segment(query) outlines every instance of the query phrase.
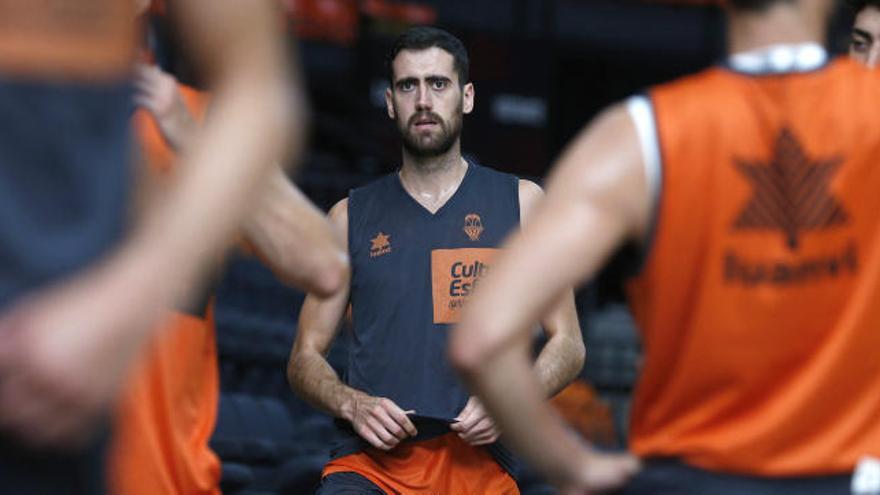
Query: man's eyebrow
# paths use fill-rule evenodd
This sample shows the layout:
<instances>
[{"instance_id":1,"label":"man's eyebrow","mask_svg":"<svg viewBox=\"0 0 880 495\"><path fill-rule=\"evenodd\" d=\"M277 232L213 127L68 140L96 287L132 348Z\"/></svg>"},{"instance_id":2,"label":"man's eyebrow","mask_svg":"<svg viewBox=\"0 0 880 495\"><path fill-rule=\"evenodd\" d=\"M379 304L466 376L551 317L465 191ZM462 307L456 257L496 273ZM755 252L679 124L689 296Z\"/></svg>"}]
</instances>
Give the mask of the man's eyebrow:
<instances>
[{"instance_id":1,"label":"man's eyebrow","mask_svg":"<svg viewBox=\"0 0 880 495\"><path fill-rule=\"evenodd\" d=\"M395 86L397 86L408 83L413 83L418 82L418 79L414 77L406 77L396 80L395 82Z\"/></svg>"},{"instance_id":2,"label":"man's eyebrow","mask_svg":"<svg viewBox=\"0 0 880 495\"><path fill-rule=\"evenodd\" d=\"M869 41L873 41L873 36L868 32L858 28L854 27L852 30L853 35L862 37L868 40Z\"/></svg>"}]
</instances>

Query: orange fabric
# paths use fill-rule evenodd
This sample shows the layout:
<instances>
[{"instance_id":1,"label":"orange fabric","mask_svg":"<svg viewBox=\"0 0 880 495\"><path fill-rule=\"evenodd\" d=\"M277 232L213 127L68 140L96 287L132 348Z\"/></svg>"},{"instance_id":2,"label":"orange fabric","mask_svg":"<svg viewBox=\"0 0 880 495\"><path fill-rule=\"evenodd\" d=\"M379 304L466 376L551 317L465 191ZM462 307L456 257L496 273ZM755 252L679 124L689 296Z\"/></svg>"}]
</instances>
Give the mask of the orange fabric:
<instances>
[{"instance_id":1,"label":"orange fabric","mask_svg":"<svg viewBox=\"0 0 880 495\"><path fill-rule=\"evenodd\" d=\"M220 461L207 445L215 425L219 390L216 349L213 316L207 320L175 312L163 327L130 378L118 409L114 439L110 454L110 492L123 495L219 494Z\"/></svg>"},{"instance_id":2,"label":"orange fabric","mask_svg":"<svg viewBox=\"0 0 880 495\"><path fill-rule=\"evenodd\" d=\"M114 440L109 459L111 492L122 495L219 494L220 462L208 445L216 420L219 389L219 382L213 314L210 310L208 320L179 313L172 314L169 321L159 332L133 373L124 391L117 415ZM167 173L173 163L173 152L167 147L155 122L146 110L139 109L134 118L134 125L151 168ZM185 101L198 118L204 111L206 98L193 89L181 86Z\"/></svg>"},{"instance_id":3,"label":"orange fabric","mask_svg":"<svg viewBox=\"0 0 880 495\"><path fill-rule=\"evenodd\" d=\"M133 115L132 124L141 144L147 162L152 169L164 173L170 173L175 159L175 152L167 145L158 125L150 112L140 106ZM208 104L208 98L206 94L195 89L184 85L177 85L186 105L197 121L202 121Z\"/></svg>"},{"instance_id":4,"label":"orange fabric","mask_svg":"<svg viewBox=\"0 0 880 495\"><path fill-rule=\"evenodd\" d=\"M484 448L474 448L465 443L455 434L450 433L433 439L403 444L388 452L372 449L330 461L324 468L323 476L341 472L352 472L362 475L390 495L398 494L517 495L519 491L514 480L491 456Z\"/></svg>"},{"instance_id":5,"label":"orange fabric","mask_svg":"<svg viewBox=\"0 0 880 495\"><path fill-rule=\"evenodd\" d=\"M1 0L0 8L0 70L8 74L59 80L72 79L90 81L118 79L129 70L136 43L134 2L114 0L78 0L74 2L57 2Z\"/></svg>"},{"instance_id":6,"label":"orange fabric","mask_svg":"<svg viewBox=\"0 0 880 495\"><path fill-rule=\"evenodd\" d=\"M880 76L846 60L836 60L820 70L802 74L751 77L718 68L651 91L663 161L663 181L656 235L645 271L631 288L631 303L643 333L645 360L631 415L632 449L642 456L676 456L703 468L741 473L776 476L848 473L862 455L880 455L880 303L880 165L880 122L874 102L880 101Z\"/></svg>"},{"instance_id":7,"label":"orange fabric","mask_svg":"<svg viewBox=\"0 0 880 495\"><path fill-rule=\"evenodd\" d=\"M611 408L603 402L591 385L582 379L576 379L551 399L551 403L564 420L587 440L603 446L612 447L617 443Z\"/></svg>"}]
</instances>

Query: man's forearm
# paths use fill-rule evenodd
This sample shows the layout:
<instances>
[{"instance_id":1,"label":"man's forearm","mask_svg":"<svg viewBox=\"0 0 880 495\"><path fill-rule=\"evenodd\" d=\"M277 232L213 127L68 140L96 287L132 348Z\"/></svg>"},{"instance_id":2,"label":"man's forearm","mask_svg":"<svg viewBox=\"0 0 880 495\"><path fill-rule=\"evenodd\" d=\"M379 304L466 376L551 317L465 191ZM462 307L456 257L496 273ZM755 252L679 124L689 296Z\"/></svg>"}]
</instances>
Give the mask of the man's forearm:
<instances>
[{"instance_id":1,"label":"man's forearm","mask_svg":"<svg viewBox=\"0 0 880 495\"><path fill-rule=\"evenodd\" d=\"M362 393L344 384L335 371L322 355L304 352L293 354L288 367L288 379L291 386L298 395L311 405L333 416L349 420L354 416L351 409L357 395Z\"/></svg>"},{"instance_id":2,"label":"man's forearm","mask_svg":"<svg viewBox=\"0 0 880 495\"><path fill-rule=\"evenodd\" d=\"M281 281L321 296L330 296L341 286L347 264L347 253L340 239L336 236L324 215L292 184L279 167L274 168L259 200L259 205L248 217L244 225L243 232L246 239Z\"/></svg>"},{"instance_id":3,"label":"man's forearm","mask_svg":"<svg viewBox=\"0 0 880 495\"><path fill-rule=\"evenodd\" d=\"M558 333L549 339L539 354L534 366L534 371L538 382L546 397L553 397L569 384L578 375L584 364L584 345L580 336L574 338Z\"/></svg>"},{"instance_id":4,"label":"man's forearm","mask_svg":"<svg viewBox=\"0 0 880 495\"><path fill-rule=\"evenodd\" d=\"M178 178L161 200L149 205L142 223L137 227L129 244L137 259L150 261L158 277L178 276L181 283L188 284L202 274L220 254L239 225L271 167L284 155L287 137L292 134L297 144L303 129L290 118L288 109L280 110L276 106L295 106L301 103L288 97L288 89L280 87L281 81L263 85L262 98L254 99L252 93L261 86L241 77L220 90L226 94L218 94L214 118L205 126L186 156Z\"/></svg>"}]
</instances>

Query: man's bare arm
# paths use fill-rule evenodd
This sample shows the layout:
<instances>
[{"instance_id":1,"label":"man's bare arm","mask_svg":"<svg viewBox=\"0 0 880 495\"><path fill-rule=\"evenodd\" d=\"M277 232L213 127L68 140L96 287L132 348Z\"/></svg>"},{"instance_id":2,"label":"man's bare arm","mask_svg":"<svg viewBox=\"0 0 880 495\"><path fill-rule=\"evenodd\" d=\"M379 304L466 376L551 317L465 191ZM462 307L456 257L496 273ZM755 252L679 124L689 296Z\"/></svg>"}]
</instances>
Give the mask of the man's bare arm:
<instances>
[{"instance_id":1,"label":"man's bare arm","mask_svg":"<svg viewBox=\"0 0 880 495\"><path fill-rule=\"evenodd\" d=\"M343 289L348 282L346 275L348 260L347 250L337 234L333 230L326 218L285 175L280 168L275 168L263 190L258 206L248 217L244 224L243 233L258 255L280 280L316 296L328 297Z\"/></svg>"},{"instance_id":2,"label":"man's bare arm","mask_svg":"<svg viewBox=\"0 0 880 495\"><path fill-rule=\"evenodd\" d=\"M178 176L161 202L149 208L142 226L136 232L134 246L146 246L144 258L155 259L157 265L170 264L169 271L191 278L204 272L222 251L253 204L255 197L275 164L285 162L288 151L301 152L303 139L305 106L297 78L291 83L287 52L283 44L280 22L269 0L242 3L234 0L187 0L172 3L172 13L187 41L195 60L214 84L209 88L213 96L212 110L206 122L183 152Z\"/></svg>"},{"instance_id":3,"label":"man's bare arm","mask_svg":"<svg viewBox=\"0 0 880 495\"><path fill-rule=\"evenodd\" d=\"M585 348L577 316L573 290L567 290L548 314L541 319L541 324L548 338L535 362L534 368L538 381L548 398L558 393L576 377L583 367L585 359ZM519 189L522 227L526 229L538 204L544 195L539 185L529 181L521 180Z\"/></svg>"},{"instance_id":4,"label":"man's bare arm","mask_svg":"<svg viewBox=\"0 0 880 495\"><path fill-rule=\"evenodd\" d=\"M0 325L5 337L0 345L0 370L5 378L0 389L0 429L34 445L75 447L88 439L116 396L124 373L165 308L186 298L169 287L190 287L203 276L232 236L273 163L283 162L290 138L294 150L301 148L303 125L292 117L304 107L298 84L290 84L287 61L278 23L269 0L178 0L172 3L198 62L203 62L208 80L213 83L216 110L186 153L180 176L164 197L145 206L145 213L116 251L70 278L24 298L0 317Z\"/></svg>"},{"instance_id":5,"label":"man's bare arm","mask_svg":"<svg viewBox=\"0 0 880 495\"><path fill-rule=\"evenodd\" d=\"M529 325L542 315L564 291L595 274L615 248L627 239L641 239L649 222L651 206L636 129L625 108L617 106L602 115L580 135L562 157L549 182L547 195L526 230L509 244L465 311L462 322L454 331L451 346L452 359L484 402L501 427L509 443L558 486L577 489L603 489L619 485L635 470L634 459L603 457L583 447L544 402L545 395L529 366L527 349ZM535 282L534 274L541 274L540 284Z\"/></svg>"},{"instance_id":6,"label":"man's bare arm","mask_svg":"<svg viewBox=\"0 0 880 495\"><path fill-rule=\"evenodd\" d=\"M347 256L346 252L323 213L318 210L287 177L280 167L274 167L249 212L242 230L248 244L279 279L287 284L320 296L329 296L341 287ZM178 81L170 74L155 66L140 64L135 68L135 103L149 111L157 123L163 137L170 148L178 152L191 144L192 136L199 128L199 119L185 103Z\"/></svg>"},{"instance_id":7,"label":"man's bare arm","mask_svg":"<svg viewBox=\"0 0 880 495\"><path fill-rule=\"evenodd\" d=\"M310 404L332 415L350 421L357 433L374 447L384 450L390 450L402 440L417 433L415 428L403 410L388 399L370 396L343 383L326 359L326 355L337 335L349 301L351 269L346 269L343 282L344 288L326 299L310 294L306 297L300 316L297 333L287 370L288 380L294 390ZM347 199L332 208L329 217L338 234L347 245L348 207Z\"/></svg>"}]
</instances>

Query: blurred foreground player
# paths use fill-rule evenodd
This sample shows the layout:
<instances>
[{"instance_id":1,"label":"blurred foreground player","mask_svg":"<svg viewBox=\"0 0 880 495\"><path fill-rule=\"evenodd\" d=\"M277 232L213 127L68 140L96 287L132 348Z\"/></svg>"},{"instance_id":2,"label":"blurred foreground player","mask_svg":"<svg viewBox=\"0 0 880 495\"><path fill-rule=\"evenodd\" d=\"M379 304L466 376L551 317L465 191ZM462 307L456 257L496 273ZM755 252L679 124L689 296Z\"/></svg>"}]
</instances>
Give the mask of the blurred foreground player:
<instances>
[{"instance_id":1,"label":"blurred foreground player","mask_svg":"<svg viewBox=\"0 0 880 495\"><path fill-rule=\"evenodd\" d=\"M216 94L214 114L185 156L181 176L162 198L147 204L132 223L128 127L132 97L128 77L135 46L133 1L85 0L74 2L4 2L0 7L0 107L8 123L0 133L0 307L0 485L11 494L103 493L104 471L102 429L125 372L165 308L186 300L188 294L168 287L194 287L232 235L273 163L286 159L288 137L301 134L301 125L291 117L301 105L299 91L290 84L284 48L269 3L226 0L180 0L172 4L177 23Z\"/></svg>"},{"instance_id":2,"label":"blurred foreground player","mask_svg":"<svg viewBox=\"0 0 880 495\"><path fill-rule=\"evenodd\" d=\"M433 28L413 28L400 35L387 58L390 88L386 92L387 114L395 121L403 139L401 170L353 192L331 210L330 217L347 241L351 260L350 289L323 301L309 295L304 303L289 367L289 378L294 389L311 403L344 421L343 442L334 449L332 459L325 467L320 494L375 493L518 494L509 454L497 441L498 431L480 403L468 394L446 360L447 333L460 316L461 307L489 269L502 239L525 219L542 193L536 184L468 162L461 156L460 139L464 116L474 108L474 88L468 78L468 58L463 44L449 33ZM572 380L583 366L584 350L571 291L559 296L560 305L542 322L549 338L535 365L544 398L553 395ZM352 306L353 328L346 381L342 381L325 358L350 301Z\"/></svg>"},{"instance_id":3,"label":"blurred foreground player","mask_svg":"<svg viewBox=\"0 0 880 495\"><path fill-rule=\"evenodd\" d=\"M109 465L111 492L122 495L219 494L220 462L209 446L217 415L219 384L216 339L212 310L202 302L169 314L124 389L117 411ZM324 216L289 182L280 169L275 169L246 220L242 235L280 278L291 284L322 296L330 295L340 286L345 262L345 252ZM141 179L159 192L180 172L172 166L176 152L184 148L196 133L208 100L206 95L176 81L174 77L153 64L139 63L134 74L135 100L138 105L133 124L152 173Z\"/></svg>"},{"instance_id":4,"label":"blurred foreground player","mask_svg":"<svg viewBox=\"0 0 880 495\"><path fill-rule=\"evenodd\" d=\"M645 264L630 290L631 305L643 336L645 360L631 411L631 449L645 464L625 493L729 494L750 493L847 494L860 458L880 455L880 332L876 331L880 313L880 166L880 123L873 102L880 102L880 76L848 59L829 61L822 44L832 0L731 0L729 4L730 57L726 64L666 85L607 110L573 142L554 170L546 198L529 229L513 242L475 296L453 338L451 353L514 445L562 487L574 493L620 484L635 470L632 460L600 460L576 443L544 405L519 343L528 324L563 288L593 276L616 247L629 240L645 247Z\"/></svg>"}]
</instances>

